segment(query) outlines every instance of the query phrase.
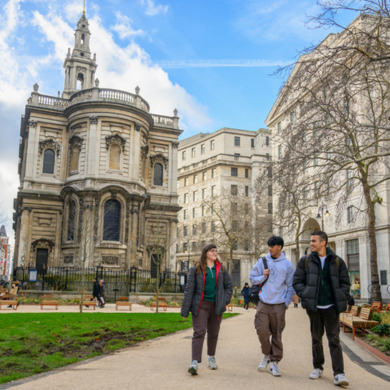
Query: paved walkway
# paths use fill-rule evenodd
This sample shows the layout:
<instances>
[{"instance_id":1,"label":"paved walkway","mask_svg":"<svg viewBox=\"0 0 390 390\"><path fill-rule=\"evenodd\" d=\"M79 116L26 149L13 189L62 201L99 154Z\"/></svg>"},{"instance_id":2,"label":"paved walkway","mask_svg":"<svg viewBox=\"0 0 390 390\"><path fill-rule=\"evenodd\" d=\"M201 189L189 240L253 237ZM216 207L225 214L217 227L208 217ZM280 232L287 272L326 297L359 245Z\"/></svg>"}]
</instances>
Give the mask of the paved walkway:
<instances>
[{"instance_id":1,"label":"paved walkway","mask_svg":"<svg viewBox=\"0 0 390 390\"><path fill-rule=\"evenodd\" d=\"M268 388L273 389L330 389L334 388L329 353L326 346L326 361L323 377L315 382L307 378L311 370L311 344L308 319L304 310L290 307L287 313L287 325L283 335L285 354L280 366L282 373L281 378L275 378L268 372L257 372L257 366L261 359L260 348L253 325L254 311L245 312L238 316L225 320L222 324L217 354L218 371L207 370L206 351L204 349L204 362L200 364L199 375L192 377L186 372L190 362L191 338L192 333L191 329L142 343L137 346L103 357L96 358L60 369L1 386L0 389L34 390L39 389L50 390L107 389L174 390L207 388L219 390ZM390 389L390 382L368 372L360 362L368 361L381 368L384 374L383 378L390 380L390 367L381 363L378 359L363 350L347 336L343 335L343 343L348 354L344 354L345 362L345 370L351 384L349 389L364 390L370 389L381 390ZM114 307L108 306L98 311L114 311ZM135 305L133 311L146 311L143 307ZM366 354L364 359L356 359L360 352ZM20 308L19 312L25 312L26 308Z\"/></svg>"}]
</instances>

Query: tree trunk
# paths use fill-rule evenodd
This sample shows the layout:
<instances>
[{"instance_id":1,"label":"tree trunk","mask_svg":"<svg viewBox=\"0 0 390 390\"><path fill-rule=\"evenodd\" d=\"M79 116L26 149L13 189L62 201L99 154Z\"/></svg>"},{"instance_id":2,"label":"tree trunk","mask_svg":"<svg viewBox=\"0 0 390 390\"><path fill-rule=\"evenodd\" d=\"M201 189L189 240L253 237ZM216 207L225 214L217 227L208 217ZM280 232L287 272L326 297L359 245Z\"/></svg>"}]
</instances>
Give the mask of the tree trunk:
<instances>
[{"instance_id":1,"label":"tree trunk","mask_svg":"<svg viewBox=\"0 0 390 390\"><path fill-rule=\"evenodd\" d=\"M378 301L382 302L381 290L380 288L378 267L377 260L377 250L376 231L375 226L376 222L375 205L371 199L370 188L366 180L363 180L363 191L365 200L367 205L368 225L368 232L370 248L370 259L371 281L371 295L372 301Z\"/></svg>"},{"instance_id":2,"label":"tree trunk","mask_svg":"<svg viewBox=\"0 0 390 390\"><path fill-rule=\"evenodd\" d=\"M160 269L159 264L160 266L160 261L158 261L157 264L157 270L156 287L156 314L158 314L159 304L159 291L160 273ZM152 261L154 261L153 259L152 257Z\"/></svg>"}]
</instances>

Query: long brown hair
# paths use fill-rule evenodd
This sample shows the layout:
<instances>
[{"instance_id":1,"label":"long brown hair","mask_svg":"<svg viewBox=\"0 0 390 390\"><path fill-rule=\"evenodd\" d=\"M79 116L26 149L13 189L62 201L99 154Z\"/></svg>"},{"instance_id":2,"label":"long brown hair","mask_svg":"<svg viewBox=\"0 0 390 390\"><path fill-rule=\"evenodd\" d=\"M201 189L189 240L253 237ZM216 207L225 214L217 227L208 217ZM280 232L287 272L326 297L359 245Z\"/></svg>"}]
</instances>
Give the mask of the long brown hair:
<instances>
[{"instance_id":1,"label":"long brown hair","mask_svg":"<svg viewBox=\"0 0 390 390\"><path fill-rule=\"evenodd\" d=\"M204 273L207 268L207 252L215 248L216 250L217 246L215 244L211 243L203 247L201 255L195 266L195 274L199 275L202 269ZM223 264L221 268L224 274L225 270L223 266ZM219 259L216 260L219 261Z\"/></svg>"}]
</instances>

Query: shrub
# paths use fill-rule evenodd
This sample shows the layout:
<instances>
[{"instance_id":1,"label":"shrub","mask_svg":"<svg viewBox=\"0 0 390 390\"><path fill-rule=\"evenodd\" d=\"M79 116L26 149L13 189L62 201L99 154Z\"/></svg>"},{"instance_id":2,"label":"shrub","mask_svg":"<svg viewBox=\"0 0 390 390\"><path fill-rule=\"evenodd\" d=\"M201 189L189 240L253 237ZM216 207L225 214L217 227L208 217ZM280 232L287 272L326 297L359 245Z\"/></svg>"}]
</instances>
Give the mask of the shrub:
<instances>
[{"instance_id":1,"label":"shrub","mask_svg":"<svg viewBox=\"0 0 390 390\"><path fill-rule=\"evenodd\" d=\"M374 312L372 316L372 320L380 322L379 323L380 325L382 322L382 316L379 314L375 312Z\"/></svg>"},{"instance_id":2,"label":"shrub","mask_svg":"<svg viewBox=\"0 0 390 390\"><path fill-rule=\"evenodd\" d=\"M373 332L378 334L381 336L386 336L390 334L390 325L388 324L381 324L376 326L371 329Z\"/></svg>"},{"instance_id":3,"label":"shrub","mask_svg":"<svg viewBox=\"0 0 390 390\"><path fill-rule=\"evenodd\" d=\"M389 324L390 326L390 312L385 312L387 313L382 313L381 316L381 324Z\"/></svg>"}]
</instances>

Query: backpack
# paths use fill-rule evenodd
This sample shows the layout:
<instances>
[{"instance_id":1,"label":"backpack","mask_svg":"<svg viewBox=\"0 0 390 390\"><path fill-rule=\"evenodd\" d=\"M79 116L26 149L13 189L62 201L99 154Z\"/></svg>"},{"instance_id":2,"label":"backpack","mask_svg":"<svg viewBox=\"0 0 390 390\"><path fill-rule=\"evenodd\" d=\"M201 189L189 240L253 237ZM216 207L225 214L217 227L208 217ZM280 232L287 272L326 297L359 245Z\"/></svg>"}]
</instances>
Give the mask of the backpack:
<instances>
[{"instance_id":1,"label":"backpack","mask_svg":"<svg viewBox=\"0 0 390 390\"><path fill-rule=\"evenodd\" d=\"M258 285L254 285L250 287L249 298L250 302L257 306L257 305L259 301L259 293L260 293L262 288L267 281L268 279L267 277L264 282L262 284ZM262 258L263 261L264 269L268 269L268 267L267 262L265 257Z\"/></svg>"}]
</instances>

